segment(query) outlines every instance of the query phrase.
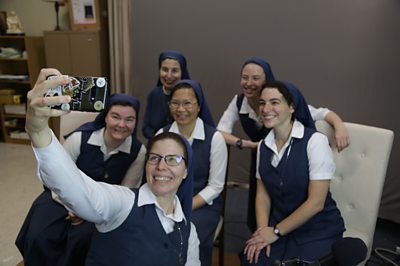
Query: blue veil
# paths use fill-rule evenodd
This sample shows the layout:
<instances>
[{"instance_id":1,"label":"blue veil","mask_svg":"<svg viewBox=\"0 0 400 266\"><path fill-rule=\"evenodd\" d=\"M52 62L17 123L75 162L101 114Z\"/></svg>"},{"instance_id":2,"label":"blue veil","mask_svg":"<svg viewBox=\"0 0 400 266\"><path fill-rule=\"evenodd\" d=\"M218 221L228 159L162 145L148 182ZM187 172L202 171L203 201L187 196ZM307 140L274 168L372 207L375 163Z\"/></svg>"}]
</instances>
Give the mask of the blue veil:
<instances>
[{"instance_id":1,"label":"blue veil","mask_svg":"<svg viewBox=\"0 0 400 266\"><path fill-rule=\"evenodd\" d=\"M109 112L109 107L113 104L117 102L127 102L131 104L136 112L136 125L134 130L132 133L132 137L136 137L136 131L138 123L139 113L140 107L140 103L135 97L125 94L113 94L107 98L103 111L98 114L94 121L88 122L82 125L70 133L65 136L65 139L73 133L78 131L89 132L95 131L105 127L105 118L107 115L108 110Z\"/></svg>"},{"instance_id":2,"label":"blue veil","mask_svg":"<svg viewBox=\"0 0 400 266\"><path fill-rule=\"evenodd\" d=\"M187 67L186 59L183 54L177 51L173 50L169 50L162 52L159 56L159 61L158 59L159 64L159 68L161 67L161 63L166 59L174 59L178 61L180 65L182 74L181 75L181 79L190 79L190 76ZM158 76L157 86L161 86L162 84L159 77Z\"/></svg>"},{"instance_id":3,"label":"blue veil","mask_svg":"<svg viewBox=\"0 0 400 266\"><path fill-rule=\"evenodd\" d=\"M299 121L306 127L316 130L315 124L314 120L313 120L307 103L304 97L298 88L294 85L286 81L283 82L292 96L295 107L294 117Z\"/></svg>"},{"instance_id":4,"label":"blue veil","mask_svg":"<svg viewBox=\"0 0 400 266\"><path fill-rule=\"evenodd\" d=\"M275 78L269 63L263 59L258 57L252 57L245 61L245 62L242 66L241 72L245 66L250 63L254 63L260 66L264 71L266 77L266 81L271 81L275 80Z\"/></svg>"},{"instance_id":5,"label":"blue veil","mask_svg":"<svg viewBox=\"0 0 400 266\"><path fill-rule=\"evenodd\" d=\"M201 85L198 81L187 79L183 79L179 81L174 85L174 89L177 85L182 84L188 84L194 91L196 95L199 102L200 111L198 115L203 121L205 123L215 128L215 124L209 108L204 95ZM171 95L171 97L173 93L172 91Z\"/></svg>"},{"instance_id":6,"label":"blue veil","mask_svg":"<svg viewBox=\"0 0 400 266\"><path fill-rule=\"evenodd\" d=\"M187 169L187 174L186 178L182 180L182 182L179 187L177 193L177 195L181 203L183 211L185 215L188 219L190 219L192 211L193 186L193 178L194 174L193 169L193 154L192 149L190 145L186 139L182 136L178 134L177 134L183 141L185 143L185 147L187 155L186 161ZM176 134L171 132L170 132L172 134Z\"/></svg>"}]
</instances>

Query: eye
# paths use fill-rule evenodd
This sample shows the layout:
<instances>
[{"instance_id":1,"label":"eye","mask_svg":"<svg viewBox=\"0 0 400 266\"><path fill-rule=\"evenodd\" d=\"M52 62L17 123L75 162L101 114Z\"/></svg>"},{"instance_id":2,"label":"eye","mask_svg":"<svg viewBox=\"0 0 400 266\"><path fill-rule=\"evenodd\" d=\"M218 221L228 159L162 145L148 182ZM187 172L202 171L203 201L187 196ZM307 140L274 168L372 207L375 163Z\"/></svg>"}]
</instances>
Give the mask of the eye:
<instances>
[{"instance_id":1,"label":"eye","mask_svg":"<svg viewBox=\"0 0 400 266\"><path fill-rule=\"evenodd\" d=\"M166 163L171 166L177 166L183 159L183 157L179 155L166 155L165 158Z\"/></svg>"},{"instance_id":2,"label":"eye","mask_svg":"<svg viewBox=\"0 0 400 266\"><path fill-rule=\"evenodd\" d=\"M170 106L174 108L176 108L180 105L178 104L180 103L174 101L170 102Z\"/></svg>"},{"instance_id":3,"label":"eye","mask_svg":"<svg viewBox=\"0 0 400 266\"><path fill-rule=\"evenodd\" d=\"M160 161L161 157L161 156L154 154L149 154L148 157L148 162L153 163L158 163Z\"/></svg>"},{"instance_id":4,"label":"eye","mask_svg":"<svg viewBox=\"0 0 400 266\"><path fill-rule=\"evenodd\" d=\"M278 100L272 100L271 103L273 105L279 105L280 103L280 101Z\"/></svg>"},{"instance_id":5,"label":"eye","mask_svg":"<svg viewBox=\"0 0 400 266\"><path fill-rule=\"evenodd\" d=\"M174 155L169 155L165 156L166 163L169 165L177 165L177 160L178 158Z\"/></svg>"},{"instance_id":6,"label":"eye","mask_svg":"<svg viewBox=\"0 0 400 266\"><path fill-rule=\"evenodd\" d=\"M192 102L190 101L185 101L183 104L185 108L191 108L192 106Z\"/></svg>"}]
</instances>

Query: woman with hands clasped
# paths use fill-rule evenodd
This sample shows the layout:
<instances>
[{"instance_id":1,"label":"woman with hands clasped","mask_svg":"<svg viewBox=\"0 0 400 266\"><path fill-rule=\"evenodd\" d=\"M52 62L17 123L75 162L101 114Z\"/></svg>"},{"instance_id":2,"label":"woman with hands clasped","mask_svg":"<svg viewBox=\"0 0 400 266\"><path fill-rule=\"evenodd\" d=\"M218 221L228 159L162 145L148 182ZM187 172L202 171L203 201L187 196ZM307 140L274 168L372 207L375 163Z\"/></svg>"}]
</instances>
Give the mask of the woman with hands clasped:
<instances>
[{"instance_id":1,"label":"woman with hands clasped","mask_svg":"<svg viewBox=\"0 0 400 266\"><path fill-rule=\"evenodd\" d=\"M240 149L251 149L251 159L249 179L248 225L251 231L254 231L256 226L254 220L255 212L254 205L256 186L255 172L256 148L259 141L264 138L269 129L266 129L263 125L261 117L259 113L258 104L260 90L266 82L275 80L274 74L270 65L266 60L258 57L252 57L245 61L241 69L240 76L240 86L243 93L235 95L218 123L217 128L223 135L227 144L235 146ZM349 145L349 136L346 128L341 118L334 112L326 108L315 108L309 104L310 111L314 120L324 120L334 127L334 136L336 147L340 151ZM248 138L242 138L235 135L232 132L234 126L237 121L239 121Z\"/></svg>"},{"instance_id":2,"label":"woman with hands clasped","mask_svg":"<svg viewBox=\"0 0 400 266\"><path fill-rule=\"evenodd\" d=\"M257 265L271 265L276 260L295 258L311 261L322 257L330 253L332 243L341 238L344 230L344 223L340 213L329 191L329 185L335 170L335 166L332 153L327 138L316 130L306 102L298 89L293 84L274 81L270 81L262 88L259 103L259 110L266 128L271 129L267 136L259 143L257 157L257 174L256 213L257 229L250 239L246 242L244 264Z\"/></svg>"},{"instance_id":3,"label":"woman with hands clasped","mask_svg":"<svg viewBox=\"0 0 400 266\"><path fill-rule=\"evenodd\" d=\"M71 100L69 96L43 97L44 93L49 89L69 82L68 77L61 77L46 81L46 75L61 75L56 69L43 69L40 74L35 86L28 94L28 107L26 121L26 130L31 139L34 152L38 162L38 174L40 179L47 187L56 192L68 209L80 217L96 224L97 230L94 234L86 262L87 265L200 265L198 257L198 242L196 230L190 220L192 203L192 151L185 139L174 133L161 134L151 140L148 144L145 169L147 183L136 189L94 181L78 169L55 137L48 125L49 117L64 115L65 111L52 109L48 106L61 103L66 103Z\"/></svg>"}]
</instances>

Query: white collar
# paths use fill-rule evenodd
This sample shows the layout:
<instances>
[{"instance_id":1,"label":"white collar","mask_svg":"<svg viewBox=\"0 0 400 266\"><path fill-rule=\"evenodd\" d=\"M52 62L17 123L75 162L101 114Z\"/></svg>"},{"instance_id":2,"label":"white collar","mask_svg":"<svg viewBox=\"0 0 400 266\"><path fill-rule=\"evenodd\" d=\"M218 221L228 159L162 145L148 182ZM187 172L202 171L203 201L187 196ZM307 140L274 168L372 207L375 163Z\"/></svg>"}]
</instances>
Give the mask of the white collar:
<instances>
[{"instance_id":1,"label":"white collar","mask_svg":"<svg viewBox=\"0 0 400 266\"><path fill-rule=\"evenodd\" d=\"M292 138L296 138L300 139L303 138L304 134L304 127L302 123L295 119L290 136L285 144L282 149L283 150L289 143ZM275 135L273 130L270 130L270 131L264 140L265 145L275 152L277 153L277 150L275 142Z\"/></svg>"},{"instance_id":2,"label":"white collar","mask_svg":"<svg viewBox=\"0 0 400 266\"><path fill-rule=\"evenodd\" d=\"M252 108L249 104L246 96L244 96L243 99L242 103L240 107L239 114L248 114L250 118L260 123L261 125L261 120L260 118Z\"/></svg>"},{"instance_id":3,"label":"white collar","mask_svg":"<svg viewBox=\"0 0 400 266\"><path fill-rule=\"evenodd\" d=\"M201 118L198 117L196 120L196 124L194 129L189 139L188 140L191 144L193 141L193 139L205 140L205 136L204 123ZM178 124L174 121L171 126L169 130L169 132L178 133L176 134L181 134L181 132L179 130Z\"/></svg>"},{"instance_id":4,"label":"white collar","mask_svg":"<svg viewBox=\"0 0 400 266\"><path fill-rule=\"evenodd\" d=\"M105 128L103 126L103 128L93 132L90 137L87 143L95 146L99 146L103 152L103 153L107 154L107 147L105 146L104 137L104 132ZM128 136L116 149L109 153L117 153L118 151L123 152L129 154L131 149L132 141L132 136Z\"/></svg>"},{"instance_id":5,"label":"white collar","mask_svg":"<svg viewBox=\"0 0 400 266\"><path fill-rule=\"evenodd\" d=\"M139 192L138 203L138 207L140 207L146 205L154 204L163 214L165 216L171 219L176 222L180 222L184 219L186 221L179 198L175 195L174 204L174 212L171 214L166 214L162 208L159 205L156 199L156 197L150 189L147 183L145 183L140 187Z\"/></svg>"}]
</instances>

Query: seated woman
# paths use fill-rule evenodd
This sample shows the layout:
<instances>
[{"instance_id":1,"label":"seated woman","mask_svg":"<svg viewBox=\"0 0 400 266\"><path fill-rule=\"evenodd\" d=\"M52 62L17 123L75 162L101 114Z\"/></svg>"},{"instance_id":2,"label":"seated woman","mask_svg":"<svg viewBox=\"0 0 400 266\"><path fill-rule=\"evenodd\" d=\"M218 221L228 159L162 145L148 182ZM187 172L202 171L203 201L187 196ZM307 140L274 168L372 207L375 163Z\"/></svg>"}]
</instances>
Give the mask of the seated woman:
<instances>
[{"instance_id":1,"label":"seated woman","mask_svg":"<svg viewBox=\"0 0 400 266\"><path fill-rule=\"evenodd\" d=\"M168 103L169 103L171 90L176 82L182 79L190 79L189 73L187 67L186 58L180 52L172 50L170 50L160 53L158 62L159 68L159 75L156 88L152 89L147 98L147 103L144 115L143 130L143 136L149 139L161 128L173 122L173 120L170 115Z\"/></svg>"},{"instance_id":2,"label":"seated woman","mask_svg":"<svg viewBox=\"0 0 400 266\"><path fill-rule=\"evenodd\" d=\"M329 185L335 170L335 166L332 153L326 136L317 132L306 102L298 89L291 84L275 81L270 81L262 88L259 103L259 109L265 127L271 129L267 136L258 144L257 164L256 220L258 228L246 243L244 264L273 265L274 260L290 259L294 257L310 261L320 258L330 253L332 244L341 238L344 230L344 223L340 213L329 191Z\"/></svg>"},{"instance_id":3,"label":"seated woman","mask_svg":"<svg viewBox=\"0 0 400 266\"><path fill-rule=\"evenodd\" d=\"M107 99L106 108L98 115L94 121L82 125L68 136L64 144L64 148L80 170L94 180L114 184L121 184L132 188L141 186L146 149L136 137L136 126L140 105L138 100L132 96L121 94L114 94ZM24 259L25 265L84 265L92 234L96 228L92 223L83 221L67 210L54 192L52 199L50 190L45 187L45 191L35 200L18 235L16 243Z\"/></svg>"},{"instance_id":4,"label":"seated woman","mask_svg":"<svg viewBox=\"0 0 400 266\"><path fill-rule=\"evenodd\" d=\"M225 142L221 134L213 127L213 123L209 109L204 97L200 83L192 80L180 80L174 87L171 92L170 110L171 114L175 121L170 125L163 128L157 133L168 131L178 133L184 136L188 141L193 149L194 167L194 184L192 220L196 227L200 242L200 261L203 266L211 265L213 242L216 228L218 224L222 208L222 203L220 195L224 186L227 163L227 150Z\"/></svg>"},{"instance_id":5,"label":"seated woman","mask_svg":"<svg viewBox=\"0 0 400 266\"><path fill-rule=\"evenodd\" d=\"M241 69L240 76L240 86L243 92L234 97L225 111L218 124L217 128L223 135L227 144L236 146L240 149L244 148L251 149L251 153L249 181L248 223L250 230L254 231L256 227L255 218L255 209L254 204L256 189L255 167L256 155L256 148L259 141L264 138L268 130L263 126L258 107L258 103L260 91L265 82L275 80L275 78L270 64L262 58L252 57L245 61ZM309 104L311 114L314 120L325 120L335 128L335 140L336 146L339 151L343 149L349 145L349 136L346 128L340 117L335 113L326 108L315 108ZM239 121L248 138L243 139L232 134L234 124Z\"/></svg>"},{"instance_id":6,"label":"seated woman","mask_svg":"<svg viewBox=\"0 0 400 266\"><path fill-rule=\"evenodd\" d=\"M94 234L86 265L200 265L198 258L198 241L195 228L190 221L190 216L192 201L190 194L192 190L192 151L185 139L174 133L161 134L149 142L145 168L147 183L137 189L131 189L123 186L107 184L103 182L97 182L78 169L76 165L71 159L57 140L48 125L49 117L63 115L66 111L52 109L48 107L54 104L65 103L71 100L70 96L43 97L44 92L53 87L67 83L69 78L61 77L46 81L46 75L61 75L56 69L42 69L35 86L28 94L28 107L26 121L26 130L31 139L35 155L38 162L38 172L40 180L51 190L56 191L62 201L72 212L86 220L95 223L97 230Z\"/></svg>"}]
</instances>

